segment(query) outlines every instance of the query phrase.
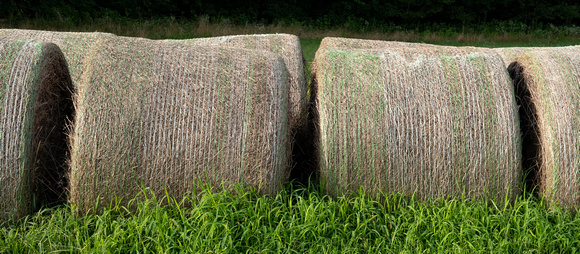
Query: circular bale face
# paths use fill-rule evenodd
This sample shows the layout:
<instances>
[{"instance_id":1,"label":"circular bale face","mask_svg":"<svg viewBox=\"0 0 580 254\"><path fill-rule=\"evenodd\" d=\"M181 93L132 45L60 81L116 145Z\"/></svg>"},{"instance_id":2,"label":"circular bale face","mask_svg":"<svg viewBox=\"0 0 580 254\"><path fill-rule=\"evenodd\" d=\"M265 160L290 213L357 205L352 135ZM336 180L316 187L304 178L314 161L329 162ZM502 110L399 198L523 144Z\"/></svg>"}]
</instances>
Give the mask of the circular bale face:
<instances>
[{"instance_id":1,"label":"circular bale face","mask_svg":"<svg viewBox=\"0 0 580 254\"><path fill-rule=\"evenodd\" d=\"M59 48L54 44L31 41L22 41L0 40L0 65L1 113L2 125L0 131L0 145L2 153L0 157L0 219L5 220L17 219L43 206L51 205L65 200L65 186L64 174L67 155L66 129L73 113L72 100L72 84L65 59Z\"/></svg>"},{"instance_id":2,"label":"circular bale face","mask_svg":"<svg viewBox=\"0 0 580 254\"><path fill-rule=\"evenodd\" d=\"M288 161L288 75L283 62L278 56L249 50L220 47L205 47L132 38L118 38L103 41L91 54L94 58L87 63L87 69L80 83L76 107L77 112L73 137L71 169L70 176L71 202L76 204L81 212L86 212L98 202L103 206L120 199L125 203L135 197L145 187L161 196L167 193L178 198L196 190L200 181L219 187L242 183L266 194L276 192L287 177Z\"/></svg>"},{"instance_id":3,"label":"circular bale face","mask_svg":"<svg viewBox=\"0 0 580 254\"><path fill-rule=\"evenodd\" d=\"M538 184L541 195L548 200L550 205L557 203L563 207L571 209L578 206L580 186L579 182L580 154L580 119L578 115L580 107L580 48L567 47L569 48L549 48L528 51L517 56L508 68L512 77L522 105L523 125L523 143L528 145L523 148L528 155L527 171L531 171L535 177L534 182Z\"/></svg>"},{"instance_id":4,"label":"circular bale face","mask_svg":"<svg viewBox=\"0 0 580 254\"><path fill-rule=\"evenodd\" d=\"M486 49L426 46L422 47L398 47L379 49L319 49L315 63L315 81L317 88L318 157L320 174L328 192L333 195L342 195L362 189L371 196L381 193L402 193L424 199L452 197L476 198L485 197L500 201L507 199L513 200L520 191L521 167L521 151L517 110L512 85L502 61L496 53Z\"/></svg>"},{"instance_id":5,"label":"circular bale face","mask_svg":"<svg viewBox=\"0 0 580 254\"><path fill-rule=\"evenodd\" d=\"M288 34L257 34L255 35L243 35L200 38L184 40L167 40L170 42L176 42L187 43L200 46L220 46L256 50L269 52L279 56L282 58L289 74L288 78L289 84L289 122L290 128L293 132L306 125L306 118L308 109L307 86L304 65L304 59L299 39L297 36Z\"/></svg>"}]
</instances>

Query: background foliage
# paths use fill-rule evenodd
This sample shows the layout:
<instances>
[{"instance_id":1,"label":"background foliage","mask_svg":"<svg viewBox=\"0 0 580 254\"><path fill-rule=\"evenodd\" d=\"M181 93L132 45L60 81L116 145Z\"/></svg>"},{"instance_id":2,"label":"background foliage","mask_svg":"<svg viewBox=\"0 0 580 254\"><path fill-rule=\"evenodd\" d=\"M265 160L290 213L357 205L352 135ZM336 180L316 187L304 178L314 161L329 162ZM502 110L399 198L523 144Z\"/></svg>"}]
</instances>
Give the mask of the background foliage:
<instances>
[{"instance_id":1,"label":"background foliage","mask_svg":"<svg viewBox=\"0 0 580 254\"><path fill-rule=\"evenodd\" d=\"M580 18L580 3L575 0L550 1L546 0L395 0L388 1L372 0L281 0L277 1L257 0L249 1L207 0L77 0L3 0L0 7L0 18L12 22L32 18L55 19L72 19L75 23L80 24L102 17L135 19L140 20L164 18L187 19L197 19L203 16L211 17L212 21L225 20L234 24L258 23L263 24L299 24L323 29L332 27L343 26L355 30L390 28L394 25L405 27L432 27L434 23L457 29L476 24L502 23L507 21L534 26L540 24L567 25L579 24Z\"/></svg>"}]
</instances>

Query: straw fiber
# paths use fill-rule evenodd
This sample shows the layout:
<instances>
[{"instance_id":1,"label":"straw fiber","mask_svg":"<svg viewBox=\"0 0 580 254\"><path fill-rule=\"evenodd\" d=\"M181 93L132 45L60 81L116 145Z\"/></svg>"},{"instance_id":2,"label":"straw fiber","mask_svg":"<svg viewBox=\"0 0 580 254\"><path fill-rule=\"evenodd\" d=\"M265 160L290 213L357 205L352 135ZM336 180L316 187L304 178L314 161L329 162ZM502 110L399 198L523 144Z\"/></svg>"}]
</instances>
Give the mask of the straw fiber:
<instances>
[{"instance_id":1,"label":"straw fiber","mask_svg":"<svg viewBox=\"0 0 580 254\"><path fill-rule=\"evenodd\" d=\"M67 148L66 137L67 120L72 115L72 84L64 57L58 47L54 44L31 41L13 41L0 39L0 96L1 101L0 152L0 220L4 221L19 218L46 204L61 200L65 184L63 179Z\"/></svg>"},{"instance_id":2,"label":"straw fiber","mask_svg":"<svg viewBox=\"0 0 580 254\"><path fill-rule=\"evenodd\" d=\"M290 96L289 101L290 105L289 110L289 123L292 129L303 127L306 123L307 107L308 102L307 95L307 86L304 69L304 59L299 39L297 36L288 34L265 34L261 35L241 35L191 39L187 40L178 40L174 42L183 42L201 46L221 46L257 50L269 52L280 56L283 60L289 73L289 78Z\"/></svg>"},{"instance_id":3,"label":"straw fiber","mask_svg":"<svg viewBox=\"0 0 580 254\"><path fill-rule=\"evenodd\" d=\"M288 174L288 74L281 58L272 54L249 50L220 47L196 46L132 38L112 37L100 41L89 54L93 58L85 64L85 71L80 83L76 105L76 125L72 140L73 145L70 178L71 201L82 211L90 210L95 203L106 204L116 199L128 200L136 196L144 186L161 195L167 193L178 198L194 190L198 181L226 187L233 183L243 183L263 193L277 192Z\"/></svg>"},{"instance_id":4,"label":"straw fiber","mask_svg":"<svg viewBox=\"0 0 580 254\"><path fill-rule=\"evenodd\" d=\"M484 49L429 46L414 47L390 47L371 49L318 49L314 65L314 80L317 90L318 157L320 174L330 195L340 195L364 189L367 194L374 195L380 192L413 194L420 199L447 197L474 198L487 197L496 200L512 199L519 193L521 174L521 150L517 112L513 90L508 74L499 56L491 50Z\"/></svg>"},{"instance_id":5,"label":"straw fiber","mask_svg":"<svg viewBox=\"0 0 580 254\"><path fill-rule=\"evenodd\" d=\"M580 47L569 47L569 48L533 50L520 54L508 68L514 82L518 96L522 102L523 143L524 151L528 151L530 160L527 166L539 169L535 182L539 185L541 194L549 200L550 204L559 203L564 207L572 208L579 205L580 180L579 176L580 162L580 96Z\"/></svg>"}]
</instances>

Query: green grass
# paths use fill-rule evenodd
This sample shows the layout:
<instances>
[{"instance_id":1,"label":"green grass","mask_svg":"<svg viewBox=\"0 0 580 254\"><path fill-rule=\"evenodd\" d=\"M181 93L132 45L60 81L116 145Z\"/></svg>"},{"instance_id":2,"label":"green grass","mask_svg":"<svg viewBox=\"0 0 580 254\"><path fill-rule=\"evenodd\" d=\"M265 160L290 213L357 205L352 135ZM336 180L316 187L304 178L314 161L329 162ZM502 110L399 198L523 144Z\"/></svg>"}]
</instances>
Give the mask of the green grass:
<instances>
[{"instance_id":1,"label":"green grass","mask_svg":"<svg viewBox=\"0 0 580 254\"><path fill-rule=\"evenodd\" d=\"M183 206L184 200L170 200L171 205L161 206L154 196L139 202L136 212L129 212L121 207L113 206L100 215L79 216L71 205L44 211L16 225L0 228L0 253L70 252L93 253L181 252L200 253L272 253L276 252L293 253L413 253L436 252L475 253L570 253L580 251L580 219L568 213L555 210L549 211L544 202L540 202L532 197L521 197L512 205L497 207L491 202L475 202L451 200L441 200L434 202L421 202L395 195L385 196L382 202L374 201L360 194L347 198L343 197L333 198L322 194L317 186L302 187L289 185L276 196L261 196L252 191L213 192L207 189L194 198L184 199L195 203L188 207Z\"/></svg>"}]
</instances>

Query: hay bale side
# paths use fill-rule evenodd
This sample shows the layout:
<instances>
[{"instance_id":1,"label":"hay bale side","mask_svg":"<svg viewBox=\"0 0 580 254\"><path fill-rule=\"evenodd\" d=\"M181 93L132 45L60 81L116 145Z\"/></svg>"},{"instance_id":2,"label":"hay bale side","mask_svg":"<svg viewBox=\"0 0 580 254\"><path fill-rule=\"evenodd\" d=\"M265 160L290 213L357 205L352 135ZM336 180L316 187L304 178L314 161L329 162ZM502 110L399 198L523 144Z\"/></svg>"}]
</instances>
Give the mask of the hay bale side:
<instances>
[{"instance_id":1,"label":"hay bale side","mask_svg":"<svg viewBox=\"0 0 580 254\"><path fill-rule=\"evenodd\" d=\"M299 39L297 36L288 34L263 34L259 35L241 35L191 39L185 40L169 40L172 42L178 42L189 43L200 46L222 46L247 49L264 51L279 55L283 60L289 73L290 98L289 99L290 104L289 113L289 123L292 129L300 128L305 126L308 108L307 87L304 66L304 59Z\"/></svg>"},{"instance_id":2,"label":"hay bale side","mask_svg":"<svg viewBox=\"0 0 580 254\"><path fill-rule=\"evenodd\" d=\"M9 40L35 40L43 42L56 44L61 50L67 60L71 77L75 86L79 83L80 79L85 68L86 62L91 60L89 53L97 42L100 39L114 36L114 34L94 32L60 32L33 30L15 29L0 29L0 37Z\"/></svg>"},{"instance_id":3,"label":"hay bale side","mask_svg":"<svg viewBox=\"0 0 580 254\"><path fill-rule=\"evenodd\" d=\"M519 55L508 68L521 99L523 115L527 116L524 126L528 126L523 134L525 144L530 146L524 148L530 150L530 165L539 169L536 179L541 193L551 204L559 203L564 207L571 208L578 206L580 186L579 182L580 154L580 119L578 115L580 108L580 47L555 50L549 49L528 51Z\"/></svg>"},{"instance_id":4,"label":"hay bale side","mask_svg":"<svg viewBox=\"0 0 580 254\"><path fill-rule=\"evenodd\" d=\"M288 75L283 62L278 56L255 51L218 47L204 47L131 38L118 37L102 41L91 54L94 58L88 64L78 92L76 125L72 140L73 145L70 178L71 202L76 203L81 211L89 211L98 200L101 205L120 198L126 201L135 197L144 185L161 196L165 194L164 187L171 196L179 197L195 190L197 181L208 182L216 186L243 183L263 193L277 192L287 176L288 150Z\"/></svg>"},{"instance_id":5,"label":"hay bale side","mask_svg":"<svg viewBox=\"0 0 580 254\"><path fill-rule=\"evenodd\" d=\"M19 218L30 213L43 205L61 201L65 198L62 196L66 184L63 179L67 152L66 133L68 118L72 117L72 84L65 60L59 48L54 44L41 43L33 41L18 41L0 40L0 83L1 106L0 146L2 152L0 158L0 220L5 221Z\"/></svg>"},{"instance_id":6,"label":"hay bale side","mask_svg":"<svg viewBox=\"0 0 580 254\"><path fill-rule=\"evenodd\" d=\"M493 51L485 49L444 47L400 47L380 50L318 50L314 68L317 91L319 170L328 192L335 196L357 191L361 186L371 196L379 192L413 194L422 199L445 197L487 197L500 201L507 197L513 200L520 191L521 167L521 154L517 110L512 86L502 61Z\"/></svg>"}]
</instances>

